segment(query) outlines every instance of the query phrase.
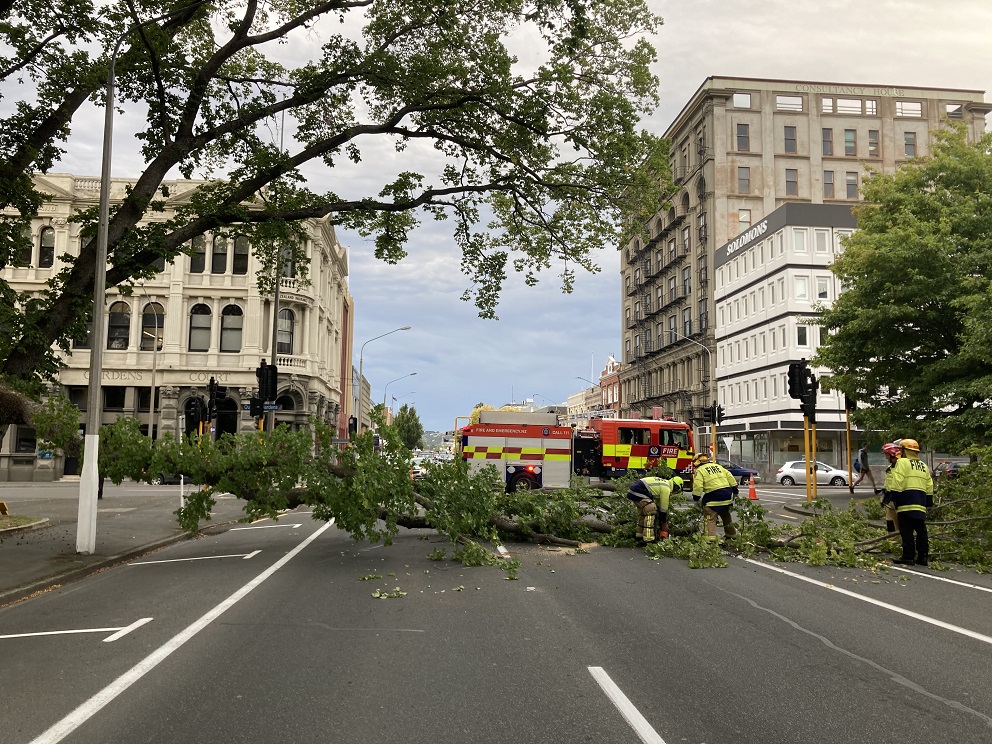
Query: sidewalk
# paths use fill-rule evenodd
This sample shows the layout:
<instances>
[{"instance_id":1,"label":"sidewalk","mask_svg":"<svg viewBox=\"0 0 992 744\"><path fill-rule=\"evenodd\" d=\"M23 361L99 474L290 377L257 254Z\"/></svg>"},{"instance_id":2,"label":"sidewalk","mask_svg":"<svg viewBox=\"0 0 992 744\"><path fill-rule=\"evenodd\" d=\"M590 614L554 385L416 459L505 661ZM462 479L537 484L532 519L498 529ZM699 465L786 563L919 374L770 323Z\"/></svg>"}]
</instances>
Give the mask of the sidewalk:
<instances>
[{"instance_id":1,"label":"sidewalk","mask_svg":"<svg viewBox=\"0 0 992 744\"><path fill-rule=\"evenodd\" d=\"M98 502L95 552L90 555L76 554L79 486L78 481L50 483L0 483L0 501L5 502L10 514L38 517L47 520L32 528L0 531L0 607L50 588L77 580L114 564L128 560L158 548L190 538L179 527L174 513L180 506L179 486L152 486L126 482L119 487L107 482L104 491L104 498ZM213 511L211 521L200 525L203 532L222 531L231 527L243 516L242 502L232 497L219 497Z\"/></svg>"}]
</instances>

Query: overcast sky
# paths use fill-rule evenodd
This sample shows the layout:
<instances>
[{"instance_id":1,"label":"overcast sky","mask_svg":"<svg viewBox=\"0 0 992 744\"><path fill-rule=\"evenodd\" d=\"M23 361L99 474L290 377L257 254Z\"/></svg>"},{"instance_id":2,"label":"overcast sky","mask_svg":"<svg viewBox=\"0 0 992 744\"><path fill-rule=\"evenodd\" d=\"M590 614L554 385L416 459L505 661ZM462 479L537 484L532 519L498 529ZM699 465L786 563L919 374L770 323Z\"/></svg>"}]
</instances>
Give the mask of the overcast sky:
<instances>
[{"instance_id":1,"label":"overcast sky","mask_svg":"<svg viewBox=\"0 0 992 744\"><path fill-rule=\"evenodd\" d=\"M408 246L409 256L396 267L375 261L371 244L355 234L339 231L339 239L349 249L350 287L355 300L354 365L358 366L360 348L366 341L406 324L413 327L367 344L364 355L364 375L371 383L372 401L381 403L385 393L415 407L426 430L451 430L456 416L468 415L477 401L497 405L535 397L538 404L559 403L588 385L580 377L596 380L609 354L621 356L620 264L616 246L603 246L599 275L580 274L573 295L562 295L553 273L532 289L511 276L498 309L499 321L479 320L472 304L459 299L468 282L459 271L459 256L444 224L425 223ZM660 135L704 79L712 75L741 76L881 85L992 89L992 0L817 0L647 0L665 20L654 42L659 54L660 108L645 126ZM55 170L99 176L100 126L76 134L68 157ZM115 151L126 147L127 122L118 123ZM115 160L114 176L135 175Z\"/></svg>"}]
</instances>

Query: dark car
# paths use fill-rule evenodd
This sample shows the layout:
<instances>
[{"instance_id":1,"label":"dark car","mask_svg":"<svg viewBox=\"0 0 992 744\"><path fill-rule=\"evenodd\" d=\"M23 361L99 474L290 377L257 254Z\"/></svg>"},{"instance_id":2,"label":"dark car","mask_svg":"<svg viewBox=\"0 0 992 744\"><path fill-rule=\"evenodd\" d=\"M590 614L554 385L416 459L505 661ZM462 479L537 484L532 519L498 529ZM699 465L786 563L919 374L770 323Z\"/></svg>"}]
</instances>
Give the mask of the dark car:
<instances>
[{"instance_id":1,"label":"dark car","mask_svg":"<svg viewBox=\"0 0 992 744\"><path fill-rule=\"evenodd\" d=\"M969 463L957 461L959 462L940 462L934 469L933 475L940 478L951 479L958 477L960 473L961 468L966 467Z\"/></svg>"},{"instance_id":2,"label":"dark car","mask_svg":"<svg viewBox=\"0 0 992 744\"><path fill-rule=\"evenodd\" d=\"M151 485L178 485L181 483L190 484L191 482L189 476L182 476L179 474L161 474L157 477L153 477L150 481Z\"/></svg>"},{"instance_id":3,"label":"dark car","mask_svg":"<svg viewBox=\"0 0 992 744\"><path fill-rule=\"evenodd\" d=\"M758 471L741 465L732 461L721 458L717 458L717 463L726 469L743 485L747 485L750 481L752 475L756 484L760 479Z\"/></svg>"}]
</instances>

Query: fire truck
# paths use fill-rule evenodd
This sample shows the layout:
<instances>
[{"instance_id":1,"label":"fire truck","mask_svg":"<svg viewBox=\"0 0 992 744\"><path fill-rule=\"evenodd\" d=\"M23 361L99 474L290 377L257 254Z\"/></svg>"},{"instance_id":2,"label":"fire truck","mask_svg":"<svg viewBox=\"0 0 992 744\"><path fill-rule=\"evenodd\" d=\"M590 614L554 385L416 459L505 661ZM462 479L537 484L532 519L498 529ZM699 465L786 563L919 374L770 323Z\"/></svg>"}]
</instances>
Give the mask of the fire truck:
<instances>
[{"instance_id":1,"label":"fire truck","mask_svg":"<svg viewBox=\"0 0 992 744\"><path fill-rule=\"evenodd\" d=\"M643 472L660 464L666 465L688 483L691 478L694 449L691 428L687 423L670 420L646 419L604 419L591 419L586 429L575 431L573 445L573 468L575 473L605 479L619 477L630 471Z\"/></svg>"},{"instance_id":2,"label":"fire truck","mask_svg":"<svg viewBox=\"0 0 992 744\"><path fill-rule=\"evenodd\" d=\"M460 428L459 454L474 471L493 464L502 469L507 490L569 487L572 473L604 479L616 478L630 471L643 472L662 463L689 482L691 478L693 451L691 430L688 424L678 421L646 419L592 419L586 429L578 430L559 425L557 414L504 411L480 411L480 423Z\"/></svg>"}]
</instances>

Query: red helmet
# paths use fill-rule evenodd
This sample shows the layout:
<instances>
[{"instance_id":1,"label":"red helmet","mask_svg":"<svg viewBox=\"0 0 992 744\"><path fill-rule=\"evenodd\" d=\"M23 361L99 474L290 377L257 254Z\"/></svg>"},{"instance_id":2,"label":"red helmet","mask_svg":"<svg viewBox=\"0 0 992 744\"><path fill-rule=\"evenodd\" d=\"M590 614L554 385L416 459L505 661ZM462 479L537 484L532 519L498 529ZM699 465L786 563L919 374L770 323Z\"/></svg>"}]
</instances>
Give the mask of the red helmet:
<instances>
[{"instance_id":1,"label":"red helmet","mask_svg":"<svg viewBox=\"0 0 992 744\"><path fill-rule=\"evenodd\" d=\"M898 444L894 443L887 443L882 446L882 451L886 456L895 457L899 457L901 454L901 448Z\"/></svg>"}]
</instances>

